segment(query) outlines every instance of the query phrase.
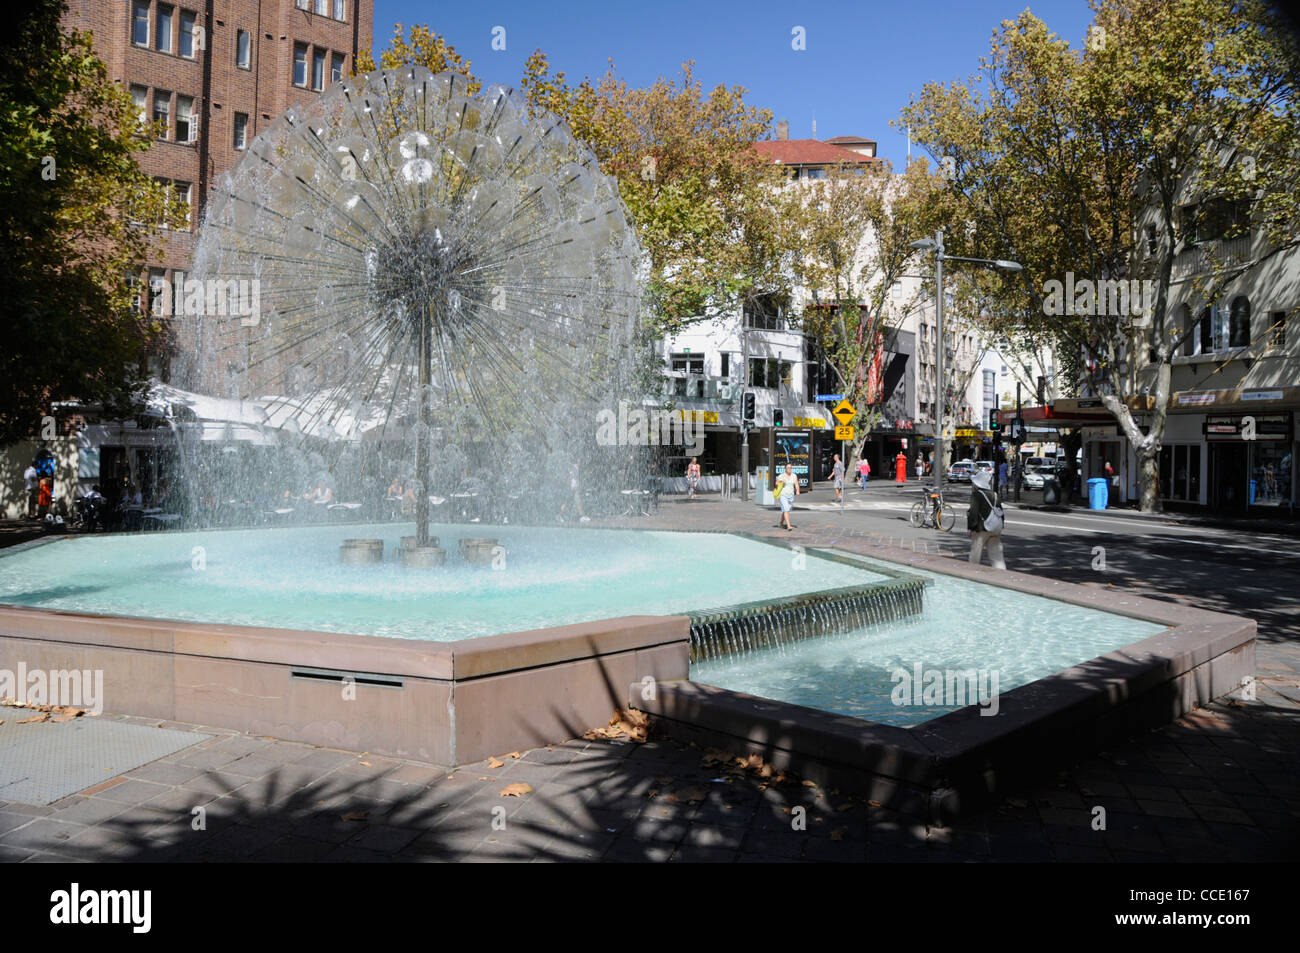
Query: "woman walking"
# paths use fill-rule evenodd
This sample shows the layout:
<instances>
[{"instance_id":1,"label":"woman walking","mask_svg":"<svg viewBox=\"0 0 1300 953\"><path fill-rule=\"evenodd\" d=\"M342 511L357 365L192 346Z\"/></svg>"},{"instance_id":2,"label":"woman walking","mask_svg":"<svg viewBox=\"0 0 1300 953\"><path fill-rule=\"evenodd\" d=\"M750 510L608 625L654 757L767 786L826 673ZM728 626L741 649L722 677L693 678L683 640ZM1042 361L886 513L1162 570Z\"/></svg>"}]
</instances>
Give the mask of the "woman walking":
<instances>
[{"instance_id":1,"label":"woman walking","mask_svg":"<svg viewBox=\"0 0 1300 953\"><path fill-rule=\"evenodd\" d=\"M781 509L781 522L777 523L778 528L783 527L791 532L794 528L790 522L790 513L793 507L795 498L800 492L798 480L792 470L792 465L787 464L783 472L777 479L776 493Z\"/></svg>"}]
</instances>

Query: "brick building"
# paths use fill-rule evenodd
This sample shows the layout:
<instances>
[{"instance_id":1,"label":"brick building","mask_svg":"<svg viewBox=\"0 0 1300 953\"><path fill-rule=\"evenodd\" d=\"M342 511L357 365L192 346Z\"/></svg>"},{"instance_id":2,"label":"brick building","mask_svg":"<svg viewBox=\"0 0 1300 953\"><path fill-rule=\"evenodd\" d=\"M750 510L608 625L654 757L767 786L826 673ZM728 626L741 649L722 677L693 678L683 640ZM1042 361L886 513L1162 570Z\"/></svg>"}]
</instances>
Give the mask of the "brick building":
<instances>
[{"instance_id":1,"label":"brick building","mask_svg":"<svg viewBox=\"0 0 1300 953\"><path fill-rule=\"evenodd\" d=\"M167 134L138 158L144 172L167 182L189 225L183 229L161 228L155 260L144 262L130 279L141 284L141 307L150 306L143 290L184 287L208 194L218 177L235 166L252 140L288 107L308 101L341 76L352 73L357 52L372 46L373 0L69 0L63 26L92 34L96 54L106 63L110 77L130 90L143 119L162 121ZM101 420L92 408L69 403L52 409L59 419L54 439L38 435L0 451L0 517L20 517L27 508L21 472L39 449L49 449L56 456L56 509L67 514L71 500L97 482L107 489L130 483L140 487L147 501L162 505L160 487L177 480L182 470L179 435L172 429L178 419L200 445L247 438L237 402L214 400L164 387L155 389L145 413L132 420ZM151 375L163 384L170 383L181 362L169 359L175 353L193 353L193 333L180 318L167 318L171 346L152 360Z\"/></svg>"},{"instance_id":2,"label":"brick building","mask_svg":"<svg viewBox=\"0 0 1300 953\"><path fill-rule=\"evenodd\" d=\"M189 223L186 230L162 229L158 260L144 263L138 279L158 288L164 279L179 288L189 268L207 195L215 179L235 165L255 136L291 105L306 102L338 78L351 72L358 52L372 46L373 0L194 0L190 4L157 0L69 0L65 26L92 33L97 54L107 65L110 77L129 89L143 118L163 122L167 135L139 157L143 171L167 183ZM166 383L170 376L166 355L158 357L154 375Z\"/></svg>"}]
</instances>

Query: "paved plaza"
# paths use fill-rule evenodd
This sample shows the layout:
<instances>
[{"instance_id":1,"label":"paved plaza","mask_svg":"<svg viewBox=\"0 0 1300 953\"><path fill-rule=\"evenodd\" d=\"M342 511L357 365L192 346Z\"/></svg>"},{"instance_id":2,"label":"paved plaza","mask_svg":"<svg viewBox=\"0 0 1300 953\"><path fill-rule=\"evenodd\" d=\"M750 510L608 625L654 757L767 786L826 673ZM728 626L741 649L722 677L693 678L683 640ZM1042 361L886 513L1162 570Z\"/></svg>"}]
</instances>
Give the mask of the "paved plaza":
<instances>
[{"instance_id":1,"label":"paved plaza","mask_svg":"<svg viewBox=\"0 0 1300 953\"><path fill-rule=\"evenodd\" d=\"M949 827L940 827L710 751L653 738L643 744L622 737L569 740L452 769L199 727L106 713L105 719L202 733L206 739L45 806L0 801L0 857L7 861L559 861L1196 861L1289 860L1300 829L1300 614L1294 590L1300 566L1298 539L1260 524L1215 525L1187 519L1010 508L1006 556L1011 569L1254 616L1259 622L1257 699L1219 703L1048 776ZM653 517L618 524L648 528L744 531L812 546L833 545L866 554L881 544L966 557L963 511L953 535L909 528L905 512L917 491L885 484L851 492L842 512L825 488L801 498L792 533L774 528L774 513L737 500L668 498ZM1090 568L1098 545L1107 549L1106 572ZM1093 830L1093 808L1106 808L1106 830ZM0 709L0 719L22 719L21 709ZM64 724L22 726L57 732Z\"/></svg>"}]
</instances>

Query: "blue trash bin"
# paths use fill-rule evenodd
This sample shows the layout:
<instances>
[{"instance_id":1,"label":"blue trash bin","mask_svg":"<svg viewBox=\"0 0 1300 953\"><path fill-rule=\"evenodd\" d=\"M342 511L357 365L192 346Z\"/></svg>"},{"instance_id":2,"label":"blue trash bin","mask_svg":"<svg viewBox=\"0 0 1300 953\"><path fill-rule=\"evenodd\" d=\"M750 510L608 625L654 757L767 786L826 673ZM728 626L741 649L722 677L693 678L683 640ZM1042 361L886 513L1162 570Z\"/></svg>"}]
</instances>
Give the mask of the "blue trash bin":
<instances>
[{"instance_id":1,"label":"blue trash bin","mask_svg":"<svg viewBox=\"0 0 1300 953\"><path fill-rule=\"evenodd\" d=\"M1257 481L1253 479L1249 481L1248 499L1249 505L1254 505L1255 503L1257 491Z\"/></svg>"},{"instance_id":2,"label":"blue trash bin","mask_svg":"<svg viewBox=\"0 0 1300 953\"><path fill-rule=\"evenodd\" d=\"M1103 510L1107 508L1108 502L1108 491L1109 487L1108 480L1104 478L1091 478L1086 481L1088 486L1089 508L1095 510Z\"/></svg>"}]
</instances>

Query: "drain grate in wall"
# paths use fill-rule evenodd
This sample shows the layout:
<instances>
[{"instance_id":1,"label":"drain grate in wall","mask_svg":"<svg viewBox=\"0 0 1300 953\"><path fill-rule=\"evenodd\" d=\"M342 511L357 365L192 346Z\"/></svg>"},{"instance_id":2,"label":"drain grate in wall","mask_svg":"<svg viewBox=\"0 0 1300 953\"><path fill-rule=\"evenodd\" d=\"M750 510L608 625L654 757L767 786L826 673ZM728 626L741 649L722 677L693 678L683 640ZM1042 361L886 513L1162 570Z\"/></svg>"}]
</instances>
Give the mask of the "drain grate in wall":
<instances>
[{"instance_id":1,"label":"drain grate in wall","mask_svg":"<svg viewBox=\"0 0 1300 953\"><path fill-rule=\"evenodd\" d=\"M0 800L39 805L48 804L212 737L206 734L113 722L94 717L82 717L70 722L17 724L18 720L36 713L26 709L0 708L4 723L0 725Z\"/></svg>"}]
</instances>

